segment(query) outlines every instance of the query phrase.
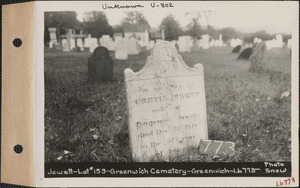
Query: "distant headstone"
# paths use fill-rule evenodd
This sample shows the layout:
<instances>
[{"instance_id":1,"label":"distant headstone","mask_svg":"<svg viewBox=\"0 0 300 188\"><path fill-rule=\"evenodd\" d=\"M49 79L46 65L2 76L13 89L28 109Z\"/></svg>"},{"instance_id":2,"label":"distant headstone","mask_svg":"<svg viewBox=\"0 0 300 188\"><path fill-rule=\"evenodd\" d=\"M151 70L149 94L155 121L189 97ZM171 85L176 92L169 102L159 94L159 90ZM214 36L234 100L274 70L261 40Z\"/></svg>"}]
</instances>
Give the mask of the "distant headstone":
<instances>
[{"instance_id":1,"label":"distant headstone","mask_svg":"<svg viewBox=\"0 0 300 188\"><path fill-rule=\"evenodd\" d=\"M198 51L199 49L198 44L196 39L193 40L192 51Z\"/></svg>"},{"instance_id":2,"label":"distant headstone","mask_svg":"<svg viewBox=\"0 0 300 188\"><path fill-rule=\"evenodd\" d=\"M110 51L111 51L110 48L110 36L108 35L103 35L100 39L100 45L106 48Z\"/></svg>"},{"instance_id":3,"label":"distant headstone","mask_svg":"<svg viewBox=\"0 0 300 188\"><path fill-rule=\"evenodd\" d=\"M140 48L138 44L136 39L132 37L133 38L131 38L125 41L128 41L126 42L128 46L128 54L131 55L136 55L140 53Z\"/></svg>"},{"instance_id":4,"label":"distant headstone","mask_svg":"<svg viewBox=\"0 0 300 188\"><path fill-rule=\"evenodd\" d=\"M252 48L247 48L245 49L239 54L238 59L242 59L247 60L249 59L252 53Z\"/></svg>"},{"instance_id":5,"label":"distant headstone","mask_svg":"<svg viewBox=\"0 0 300 188\"><path fill-rule=\"evenodd\" d=\"M77 47L81 48L80 49L80 51L83 51L84 50L83 45L82 39L81 38L77 38L76 40L77 44Z\"/></svg>"},{"instance_id":6,"label":"distant headstone","mask_svg":"<svg viewBox=\"0 0 300 188\"><path fill-rule=\"evenodd\" d=\"M236 45L241 45L242 44L242 40L240 39L231 39L230 42L230 46L233 47L238 46Z\"/></svg>"},{"instance_id":7,"label":"distant headstone","mask_svg":"<svg viewBox=\"0 0 300 188\"><path fill-rule=\"evenodd\" d=\"M97 82L106 81L111 81L113 78L113 60L110 56L108 49L104 47L100 46L101 47L97 47L88 59L88 81L99 81Z\"/></svg>"},{"instance_id":8,"label":"distant headstone","mask_svg":"<svg viewBox=\"0 0 300 188\"><path fill-rule=\"evenodd\" d=\"M283 45L283 38L281 34L277 34L276 37L276 47L277 47L281 48Z\"/></svg>"},{"instance_id":9,"label":"distant headstone","mask_svg":"<svg viewBox=\"0 0 300 188\"><path fill-rule=\"evenodd\" d=\"M179 50L181 52L191 52L192 43L191 39L192 40L190 36L180 36L179 38L178 36Z\"/></svg>"},{"instance_id":10,"label":"distant headstone","mask_svg":"<svg viewBox=\"0 0 300 188\"><path fill-rule=\"evenodd\" d=\"M70 46L71 50L75 49L76 47L75 40L76 39L72 38L70 40Z\"/></svg>"},{"instance_id":11,"label":"distant headstone","mask_svg":"<svg viewBox=\"0 0 300 188\"><path fill-rule=\"evenodd\" d=\"M135 73L130 69L125 69L124 73L125 79L125 87L127 99L127 106L129 114L129 131L132 157L134 161L139 162L162 161L169 161L187 152L195 150L197 153L197 148L200 140L208 138L207 126L203 68L201 64L197 64L192 68L188 67L183 61L181 56L177 52L175 46L169 42L162 41L155 44L150 55L147 59L145 66L140 71Z\"/></svg>"},{"instance_id":12,"label":"distant headstone","mask_svg":"<svg viewBox=\"0 0 300 188\"><path fill-rule=\"evenodd\" d=\"M201 39L202 44L203 45L201 45L203 49L209 49L209 35L207 34L203 35L202 36L202 41Z\"/></svg>"},{"instance_id":13,"label":"distant headstone","mask_svg":"<svg viewBox=\"0 0 300 188\"><path fill-rule=\"evenodd\" d=\"M54 45L58 45L58 43L56 33L56 28L48 28L48 29L50 36L49 47L52 48L53 48Z\"/></svg>"},{"instance_id":14,"label":"distant headstone","mask_svg":"<svg viewBox=\"0 0 300 188\"><path fill-rule=\"evenodd\" d=\"M70 51L70 45L66 39L62 39L63 52L64 51Z\"/></svg>"},{"instance_id":15,"label":"distant headstone","mask_svg":"<svg viewBox=\"0 0 300 188\"><path fill-rule=\"evenodd\" d=\"M86 38L85 41L85 46L88 47L90 52L93 52L98 46L97 38Z\"/></svg>"},{"instance_id":16,"label":"distant headstone","mask_svg":"<svg viewBox=\"0 0 300 188\"><path fill-rule=\"evenodd\" d=\"M127 46L125 42L125 40L121 39L120 41L119 39L117 43L116 41L115 55L115 59L122 60L127 60L128 58L128 54L127 50L128 52Z\"/></svg>"},{"instance_id":17,"label":"distant headstone","mask_svg":"<svg viewBox=\"0 0 300 188\"><path fill-rule=\"evenodd\" d=\"M241 49L241 45L238 45L234 47L232 51L232 53L239 53Z\"/></svg>"},{"instance_id":18,"label":"distant headstone","mask_svg":"<svg viewBox=\"0 0 300 188\"><path fill-rule=\"evenodd\" d=\"M250 70L255 72L261 70L264 66L264 54L267 47L266 46L265 42L259 42L254 45L252 52L251 61Z\"/></svg>"}]
</instances>

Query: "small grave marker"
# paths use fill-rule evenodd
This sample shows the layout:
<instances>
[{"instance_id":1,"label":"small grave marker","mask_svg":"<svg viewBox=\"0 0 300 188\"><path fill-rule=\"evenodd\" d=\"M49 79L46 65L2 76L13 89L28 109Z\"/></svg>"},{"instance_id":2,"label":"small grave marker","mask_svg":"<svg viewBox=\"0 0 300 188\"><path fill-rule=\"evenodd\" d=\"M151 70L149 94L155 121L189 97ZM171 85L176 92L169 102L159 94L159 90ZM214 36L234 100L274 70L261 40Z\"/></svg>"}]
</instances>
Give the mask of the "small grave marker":
<instances>
[{"instance_id":1,"label":"small grave marker","mask_svg":"<svg viewBox=\"0 0 300 188\"><path fill-rule=\"evenodd\" d=\"M145 66L140 71L135 73L130 69L124 70L125 80L125 86L127 102L127 107L129 114L129 130L131 150L133 160L137 162L164 161L170 161L180 155L190 150L197 150L200 139L208 139L207 126L205 97L203 69L201 64L197 64L192 68L188 67L183 61L172 42L162 41L155 44L150 55L147 59Z\"/></svg>"}]
</instances>

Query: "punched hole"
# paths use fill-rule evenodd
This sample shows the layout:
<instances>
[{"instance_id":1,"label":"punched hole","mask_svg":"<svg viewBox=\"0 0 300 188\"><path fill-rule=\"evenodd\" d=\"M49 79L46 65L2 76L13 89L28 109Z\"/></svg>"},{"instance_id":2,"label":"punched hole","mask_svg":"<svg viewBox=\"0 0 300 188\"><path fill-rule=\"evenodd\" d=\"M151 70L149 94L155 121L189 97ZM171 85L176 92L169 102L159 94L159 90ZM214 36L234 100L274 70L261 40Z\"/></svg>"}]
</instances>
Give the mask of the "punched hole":
<instances>
[{"instance_id":1,"label":"punched hole","mask_svg":"<svg viewBox=\"0 0 300 188\"><path fill-rule=\"evenodd\" d=\"M22 153L23 149L23 147L22 146L18 144L19 145L14 146L14 151L18 154Z\"/></svg>"},{"instance_id":2,"label":"punched hole","mask_svg":"<svg viewBox=\"0 0 300 188\"><path fill-rule=\"evenodd\" d=\"M20 47L22 44L22 40L19 38L15 38L13 41L13 45L16 47Z\"/></svg>"}]
</instances>

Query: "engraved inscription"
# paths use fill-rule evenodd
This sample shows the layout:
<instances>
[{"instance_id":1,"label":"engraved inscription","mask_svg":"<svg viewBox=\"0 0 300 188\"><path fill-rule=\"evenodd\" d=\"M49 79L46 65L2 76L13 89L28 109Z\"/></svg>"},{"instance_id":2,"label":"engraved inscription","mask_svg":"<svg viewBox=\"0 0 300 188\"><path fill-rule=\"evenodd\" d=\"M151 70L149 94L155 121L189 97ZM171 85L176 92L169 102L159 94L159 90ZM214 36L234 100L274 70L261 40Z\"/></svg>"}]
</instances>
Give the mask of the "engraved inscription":
<instances>
[{"instance_id":1,"label":"engraved inscription","mask_svg":"<svg viewBox=\"0 0 300 188\"><path fill-rule=\"evenodd\" d=\"M192 69L187 67L184 63L173 45L164 41L157 44L153 49L152 53L145 66L140 72L134 73L129 70L125 70L125 78L129 117L129 131L131 146L133 160L138 162L161 161L167 161L192 149L198 146L199 140L207 138L206 112L205 103L204 85L202 67Z\"/></svg>"}]
</instances>

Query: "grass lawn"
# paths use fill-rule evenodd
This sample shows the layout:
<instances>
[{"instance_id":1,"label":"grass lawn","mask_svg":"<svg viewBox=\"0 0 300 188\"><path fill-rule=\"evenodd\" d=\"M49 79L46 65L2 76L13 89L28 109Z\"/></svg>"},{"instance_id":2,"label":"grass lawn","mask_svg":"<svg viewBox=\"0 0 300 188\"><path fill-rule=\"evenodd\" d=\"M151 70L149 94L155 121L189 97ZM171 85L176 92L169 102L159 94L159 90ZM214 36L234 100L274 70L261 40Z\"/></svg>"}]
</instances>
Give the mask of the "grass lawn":
<instances>
[{"instance_id":1,"label":"grass lawn","mask_svg":"<svg viewBox=\"0 0 300 188\"><path fill-rule=\"evenodd\" d=\"M204 72L209 139L236 142L236 154L229 158L214 158L200 155L190 160L211 162L212 161L244 162L265 161L291 161L291 96L281 97L282 92L291 91L291 58L290 51L286 49L272 49L265 52L266 65L264 70L258 73L249 72L250 61L237 60L237 54L232 54L230 47L222 47L181 54L186 64L191 67L200 62L204 68ZM130 155L127 115L123 72L127 67L136 72L142 68L151 51L144 51L139 55L131 56L125 61L114 60L114 81L103 83L87 83L87 60L91 53L85 52L68 52L52 51L45 49L45 70L46 74L45 93L45 162L131 162ZM112 51L110 56L115 57Z\"/></svg>"}]
</instances>

